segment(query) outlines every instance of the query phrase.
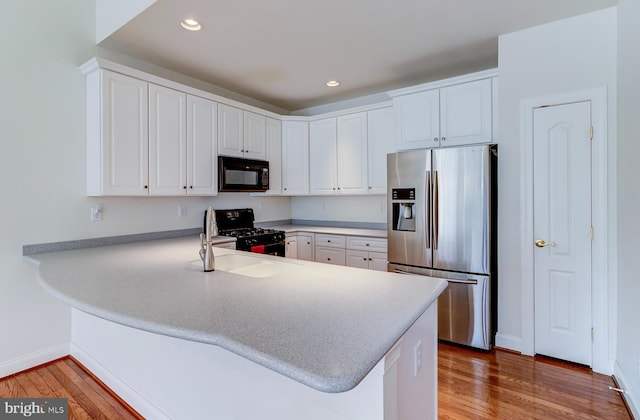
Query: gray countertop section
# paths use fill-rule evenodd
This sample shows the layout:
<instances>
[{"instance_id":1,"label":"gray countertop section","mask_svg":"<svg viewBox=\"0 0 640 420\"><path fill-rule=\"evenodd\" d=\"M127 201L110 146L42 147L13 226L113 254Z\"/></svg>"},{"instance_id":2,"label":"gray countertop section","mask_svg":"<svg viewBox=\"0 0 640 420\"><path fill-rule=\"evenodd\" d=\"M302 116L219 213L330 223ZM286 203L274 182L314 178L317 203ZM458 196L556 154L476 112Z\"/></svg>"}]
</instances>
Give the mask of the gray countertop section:
<instances>
[{"instance_id":1,"label":"gray countertop section","mask_svg":"<svg viewBox=\"0 0 640 420\"><path fill-rule=\"evenodd\" d=\"M288 225L283 225L277 226L277 228L286 232L286 233L307 232L313 233L330 234L355 236L370 237L386 239L387 237L387 231L380 229L368 229L344 227L322 226L301 225L293 224Z\"/></svg>"},{"instance_id":2,"label":"gray countertop section","mask_svg":"<svg viewBox=\"0 0 640 420\"><path fill-rule=\"evenodd\" d=\"M355 387L382 358L446 287L444 280L420 276L395 274L214 248L219 263L232 260L234 254L259 259L260 267L280 267L275 274L265 277L250 277L226 271L203 272L199 256L199 237L186 237L32 255L24 258L38 266L37 277L43 288L71 306L104 319L151 332L220 346L248 359L323 392L342 392Z\"/></svg>"}]
</instances>

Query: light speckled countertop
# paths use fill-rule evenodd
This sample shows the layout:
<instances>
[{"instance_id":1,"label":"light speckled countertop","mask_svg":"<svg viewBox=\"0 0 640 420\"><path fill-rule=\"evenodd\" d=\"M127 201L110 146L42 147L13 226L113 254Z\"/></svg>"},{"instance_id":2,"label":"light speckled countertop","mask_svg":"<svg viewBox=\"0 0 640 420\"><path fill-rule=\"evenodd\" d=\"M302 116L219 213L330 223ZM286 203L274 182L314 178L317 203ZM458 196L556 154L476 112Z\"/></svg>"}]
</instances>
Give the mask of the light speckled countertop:
<instances>
[{"instance_id":1,"label":"light speckled countertop","mask_svg":"<svg viewBox=\"0 0 640 420\"><path fill-rule=\"evenodd\" d=\"M285 233L304 232L327 234L358 236L380 238L387 239L387 231L382 229L372 229L352 228L342 227L320 226L290 224L288 225L284 225L274 226L274 228L285 231Z\"/></svg>"},{"instance_id":2,"label":"light speckled countertop","mask_svg":"<svg viewBox=\"0 0 640 420\"><path fill-rule=\"evenodd\" d=\"M204 273L198 256L199 238L187 237L33 255L24 258L38 266L37 275L40 284L53 295L75 308L108 320L143 330L194 341L217 345L320 391L341 392L355 387L382 358L446 287L445 280L419 276L388 273L215 248L214 252L221 262L226 254L240 254L280 264L284 268L271 277L256 278L223 271Z\"/></svg>"}]
</instances>

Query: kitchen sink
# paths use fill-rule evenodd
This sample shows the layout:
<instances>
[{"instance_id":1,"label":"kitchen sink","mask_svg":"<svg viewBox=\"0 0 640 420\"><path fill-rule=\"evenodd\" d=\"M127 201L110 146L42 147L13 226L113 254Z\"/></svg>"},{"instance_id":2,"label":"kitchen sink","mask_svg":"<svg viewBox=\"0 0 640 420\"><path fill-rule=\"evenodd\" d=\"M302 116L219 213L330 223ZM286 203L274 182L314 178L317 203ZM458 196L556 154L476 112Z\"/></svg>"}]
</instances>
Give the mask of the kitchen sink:
<instances>
[{"instance_id":1,"label":"kitchen sink","mask_svg":"<svg viewBox=\"0 0 640 420\"><path fill-rule=\"evenodd\" d=\"M221 271L233 273L251 277L263 278L272 276L297 269L302 265L293 262L276 260L269 258L269 259L251 255L237 254L225 254L215 256L215 271ZM190 263L191 267L196 266L199 270L203 270L203 264L201 260L197 260Z\"/></svg>"}]
</instances>

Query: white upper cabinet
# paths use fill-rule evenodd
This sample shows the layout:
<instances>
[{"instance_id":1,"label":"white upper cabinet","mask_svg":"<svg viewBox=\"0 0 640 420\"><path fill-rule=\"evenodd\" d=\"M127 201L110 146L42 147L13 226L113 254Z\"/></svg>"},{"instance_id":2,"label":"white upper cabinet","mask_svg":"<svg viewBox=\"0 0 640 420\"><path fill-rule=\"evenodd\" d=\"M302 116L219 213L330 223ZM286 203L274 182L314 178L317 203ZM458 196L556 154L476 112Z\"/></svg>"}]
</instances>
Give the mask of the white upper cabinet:
<instances>
[{"instance_id":1,"label":"white upper cabinet","mask_svg":"<svg viewBox=\"0 0 640 420\"><path fill-rule=\"evenodd\" d=\"M269 163L269 188L265 193L265 195L282 195L282 123L278 120L271 118L266 118L266 159Z\"/></svg>"},{"instance_id":2,"label":"white upper cabinet","mask_svg":"<svg viewBox=\"0 0 640 420\"><path fill-rule=\"evenodd\" d=\"M488 143L492 141L492 80L488 78L425 91L398 96L394 97L394 108L396 109L398 150L454 146L478 143Z\"/></svg>"},{"instance_id":3,"label":"white upper cabinet","mask_svg":"<svg viewBox=\"0 0 640 420\"><path fill-rule=\"evenodd\" d=\"M392 107L387 107L369 111L367 116L368 124L368 194L387 194L387 178L386 174L387 158L387 154L395 152L395 114Z\"/></svg>"},{"instance_id":4,"label":"white upper cabinet","mask_svg":"<svg viewBox=\"0 0 640 420\"><path fill-rule=\"evenodd\" d=\"M316 195L335 194L367 194L367 112L362 112L338 117L313 121L309 123L310 137L310 194Z\"/></svg>"},{"instance_id":5,"label":"white upper cabinet","mask_svg":"<svg viewBox=\"0 0 640 420\"><path fill-rule=\"evenodd\" d=\"M440 89L440 127L441 135L440 146L455 146L478 143L490 143L492 139L492 79L486 79L452 86Z\"/></svg>"},{"instance_id":6,"label":"white upper cabinet","mask_svg":"<svg viewBox=\"0 0 640 420\"><path fill-rule=\"evenodd\" d=\"M335 194L337 191L337 161L336 157L337 149L337 122L336 118L327 118L327 119L312 121L309 124L309 182L310 184L309 193L315 195Z\"/></svg>"},{"instance_id":7,"label":"white upper cabinet","mask_svg":"<svg viewBox=\"0 0 640 420\"><path fill-rule=\"evenodd\" d=\"M247 111L243 111L244 123L244 158L266 160L266 117Z\"/></svg>"},{"instance_id":8,"label":"white upper cabinet","mask_svg":"<svg viewBox=\"0 0 640 420\"><path fill-rule=\"evenodd\" d=\"M309 123L305 121L283 121L282 126L282 191L283 195L309 195Z\"/></svg>"},{"instance_id":9,"label":"white upper cabinet","mask_svg":"<svg viewBox=\"0 0 640 420\"><path fill-rule=\"evenodd\" d=\"M216 102L187 94L187 195L217 195L217 143L216 138L217 106Z\"/></svg>"},{"instance_id":10,"label":"white upper cabinet","mask_svg":"<svg viewBox=\"0 0 640 420\"><path fill-rule=\"evenodd\" d=\"M223 104L218 104L218 153L221 155L264 160L266 157L266 122L265 117L260 115Z\"/></svg>"},{"instance_id":11,"label":"white upper cabinet","mask_svg":"<svg viewBox=\"0 0 640 420\"><path fill-rule=\"evenodd\" d=\"M216 177L215 140L216 103L161 86L149 84L149 195L175 196L182 195L217 195Z\"/></svg>"},{"instance_id":12,"label":"white upper cabinet","mask_svg":"<svg viewBox=\"0 0 640 420\"><path fill-rule=\"evenodd\" d=\"M148 82L106 70L100 69L88 74L86 79L87 85L87 195L92 196L108 195L123 196L148 195Z\"/></svg>"},{"instance_id":13,"label":"white upper cabinet","mask_svg":"<svg viewBox=\"0 0 640 420\"><path fill-rule=\"evenodd\" d=\"M149 195L178 195L185 194L187 179L186 158L187 154L186 135L186 94L169 88L150 84L149 89Z\"/></svg>"},{"instance_id":14,"label":"white upper cabinet","mask_svg":"<svg viewBox=\"0 0 640 420\"><path fill-rule=\"evenodd\" d=\"M423 148L430 147L435 147L439 145L440 130L439 113L439 90L435 89L430 91L415 93L394 98L394 107L396 111L397 126L398 150Z\"/></svg>"},{"instance_id":15,"label":"white upper cabinet","mask_svg":"<svg viewBox=\"0 0 640 420\"><path fill-rule=\"evenodd\" d=\"M367 169L367 159L368 161L367 146L368 139L367 132L367 112L362 112L341 116L337 118L337 151L336 155L337 163L337 185L338 193L343 194L367 194L368 190Z\"/></svg>"}]
</instances>

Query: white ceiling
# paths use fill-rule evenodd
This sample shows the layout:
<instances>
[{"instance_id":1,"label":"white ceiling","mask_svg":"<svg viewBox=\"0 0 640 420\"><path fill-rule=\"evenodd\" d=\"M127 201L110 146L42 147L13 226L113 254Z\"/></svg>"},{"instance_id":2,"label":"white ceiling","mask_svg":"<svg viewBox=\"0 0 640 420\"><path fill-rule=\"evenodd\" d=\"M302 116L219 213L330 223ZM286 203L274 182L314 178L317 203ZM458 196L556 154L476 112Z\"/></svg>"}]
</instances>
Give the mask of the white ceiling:
<instances>
[{"instance_id":1,"label":"white ceiling","mask_svg":"<svg viewBox=\"0 0 640 420\"><path fill-rule=\"evenodd\" d=\"M325 0L159 0L102 42L101 46L205 81L272 105L291 111L480 70L497 67L498 35L615 5L616 0ZM183 30L178 22L185 18L194 18L202 23L203 29L197 33ZM336 88L325 87L325 81L336 78L342 84Z\"/></svg>"}]
</instances>

